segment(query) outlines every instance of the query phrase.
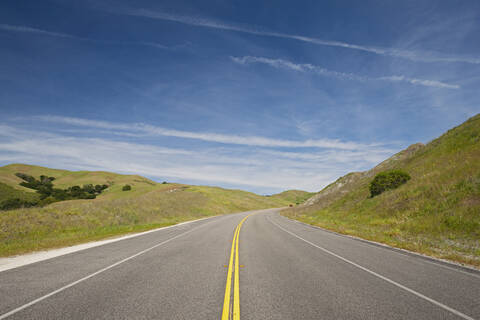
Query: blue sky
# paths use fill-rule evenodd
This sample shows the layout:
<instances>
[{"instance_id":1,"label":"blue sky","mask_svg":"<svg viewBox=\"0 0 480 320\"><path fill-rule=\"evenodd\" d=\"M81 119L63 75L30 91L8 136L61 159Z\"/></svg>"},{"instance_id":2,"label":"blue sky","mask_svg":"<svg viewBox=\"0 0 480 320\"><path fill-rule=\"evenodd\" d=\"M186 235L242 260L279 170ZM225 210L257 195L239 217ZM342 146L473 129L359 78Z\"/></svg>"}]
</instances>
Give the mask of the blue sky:
<instances>
[{"instance_id":1,"label":"blue sky","mask_svg":"<svg viewBox=\"0 0 480 320\"><path fill-rule=\"evenodd\" d=\"M103 170L144 175L153 179L236 188L267 194L293 188L316 191L348 172L368 169L412 143L427 142L480 111L480 1L191 1L37 1L5 0L0 3L0 165L17 162L77 170Z\"/></svg>"}]
</instances>

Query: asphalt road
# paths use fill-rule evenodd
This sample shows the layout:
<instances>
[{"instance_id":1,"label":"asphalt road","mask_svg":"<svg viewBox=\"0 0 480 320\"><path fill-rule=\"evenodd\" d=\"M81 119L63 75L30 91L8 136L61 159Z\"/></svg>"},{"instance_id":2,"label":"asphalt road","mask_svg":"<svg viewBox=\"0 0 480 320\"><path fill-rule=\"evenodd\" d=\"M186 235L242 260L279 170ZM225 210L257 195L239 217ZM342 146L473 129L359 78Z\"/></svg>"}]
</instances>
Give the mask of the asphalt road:
<instances>
[{"instance_id":1,"label":"asphalt road","mask_svg":"<svg viewBox=\"0 0 480 320\"><path fill-rule=\"evenodd\" d=\"M279 215L276 210L266 210L211 218L88 249L13 269L0 272L0 319L221 319L225 307L232 318L236 297L239 307L239 314L235 314L235 319L480 319L480 273L472 272L335 234L292 221ZM235 244L236 229L243 218L245 222L239 231L238 250Z\"/></svg>"}]
</instances>

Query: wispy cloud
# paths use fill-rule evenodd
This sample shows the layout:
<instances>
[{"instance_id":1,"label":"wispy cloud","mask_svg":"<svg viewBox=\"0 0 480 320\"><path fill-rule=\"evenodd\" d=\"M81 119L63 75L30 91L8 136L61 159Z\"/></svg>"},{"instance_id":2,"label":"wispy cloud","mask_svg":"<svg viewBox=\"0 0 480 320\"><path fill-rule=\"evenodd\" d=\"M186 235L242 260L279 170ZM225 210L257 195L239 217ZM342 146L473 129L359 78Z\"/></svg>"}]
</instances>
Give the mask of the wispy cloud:
<instances>
[{"instance_id":1,"label":"wispy cloud","mask_svg":"<svg viewBox=\"0 0 480 320\"><path fill-rule=\"evenodd\" d=\"M114 11L111 12L129 15L176 22L189 25L231 31L246 33L255 35L282 38L295 40L325 46L338 47L362 51L385 56L389 56L407 59L415 61L432 62L459 62L475 64L480 64L480 58L476 57L470 57L447 55L435 52L418 52L393 48L386 48L373 46L361 45L338 41L334 41L299 35L262 30L261 28L249 26L233 24L200 17L193 17L143 9L130 9L132 10Z\"/></svg>"},{"instance_id":2,"label":"wispy cloud","mask_svg":"<svg viewBox=\"0 0 480 320\"><path fill-rule=\"evenodd\" d=\"M13 32L30 33L49 36L65 38L70 38L81 39L81 38L68 34L63 33L53 32L26 26L20 26L4 24L0 24L0 30L8 31Z\"/></svg>"},{"instance_id":3,"label":"wispy cloud","mask_svg":"<svg viewBox=\"0 0 480 320\"><path fill-rule=\"evenodd\" d=\"M155 48L159 49L163 49L167 50L180 48L185 45L175 46L171 47L154 42L144 41L134 42L136 41L120 41L100 40L88 38L81 37L69 34L49 31L41 29L25 26L21 26L4 24L0 24L0 30L11 32L27 33L40 35L53 37L73 39L83 41L102 44L113 45L138 46L146 46Z\"/></svg>"},{"instance_id":4,"label":"wispy cloud","mask_svg":"<svg viewBox=\"0 0 480 320\"><path fill-rule=\"evenodd\" d=\"M301 141L278 139L256 136L249 136L231 135L203 132L181 131L140 123L126 124L128 123L116 123L78 118L54 116L40 116L36 119L51 122L61 123L70 125L117 130L122 130L133 133L138 132L152 135L192 139L227 144L267 147L313 148L328 148L348 150L360 149L370 147L376 145L367 145L354 142L348 142L331 139L312 139Z\"/></svg>"},{"instance_id":5,"label":"wispy cloud","mask_svg":"<svg viewBox=\"0 0 480 320\"><path fill-rule=\"evenodd\" d=\"M434 80L411 78L399 75L376 77L369 77L358 75L351 73L344 73L330 70L310 64L297 64L287 60L279 59L273 59L262 57L245 56L243 57L230 57L234 62L243 65L255 63L260 63L268 65L275 68L283 68L300 72L313 72L317 74L344 79L363 81L370 81L374 80L378 81L401 82L409 83L415 85L419 85L431 87L453 89L460 89L459 85L450 84Z\"/></svg>"}]
</instances>

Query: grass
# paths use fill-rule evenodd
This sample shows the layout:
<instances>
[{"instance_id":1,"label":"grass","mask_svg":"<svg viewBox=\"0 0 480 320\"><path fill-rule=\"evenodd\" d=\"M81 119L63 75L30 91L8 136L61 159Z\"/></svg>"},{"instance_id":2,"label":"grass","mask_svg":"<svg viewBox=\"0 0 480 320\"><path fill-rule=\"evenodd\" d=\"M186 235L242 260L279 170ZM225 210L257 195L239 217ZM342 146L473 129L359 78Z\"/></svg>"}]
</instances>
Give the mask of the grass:
<instances>
[{"instance_id":1,"label":"grass","mask_svg":"<svg viewBox=\"0 0 480 320\"><path fill-rule=\"evenodd\" d=\"M42 208L28 208L0 212L0 256L7 256L39 250L66 246L128 233L143 231L194 219L222 214L259 209L288 206L291 202L291 193L268 197L244 191L202 186L192 186L172 183L160 184L139 176L99 172L57 170L34 166L15 164L0 168L0 181L7 181L10 185L3 184L11 192L36 196L35 193L24 191L16 185L21 181L13 175L17 172L23 172L37 177L43 174L56 177L53 186L65 188L74 185L107 183L112 185L94 200L73 200L54 203ZM133 186L131 191L120 191L125 184ZM296 197L302 197L305 192L295 191Z\"/></svg>"},{"instance_id":2,"label":"grass","mask_svg":"<svg viewBox=\"0 0 480 320\"><path fill-rule=\"evenodd\" d=\"M331 230L389 244L398 247L479 267L480 264L480 115L476 115L460 126L453 129L421 148L417 148L409 154L404 152L383 163L369 172L351 174L326 188L309 200L311 205L283 210L284 215ZM400 169L409 173L412 179L397 189L388 191L370 199L368 185L377 172L389 169Z\"/></svg>"}]
</instances>

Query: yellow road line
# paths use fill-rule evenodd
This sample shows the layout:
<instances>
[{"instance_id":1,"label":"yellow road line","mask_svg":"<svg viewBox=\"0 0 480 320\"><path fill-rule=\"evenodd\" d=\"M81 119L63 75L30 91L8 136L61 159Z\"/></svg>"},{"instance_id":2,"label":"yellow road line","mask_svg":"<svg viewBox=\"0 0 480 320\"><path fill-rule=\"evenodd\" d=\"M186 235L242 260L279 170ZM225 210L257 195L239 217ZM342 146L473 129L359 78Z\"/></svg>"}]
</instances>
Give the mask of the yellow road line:
<instances>
[{"instance_id":1,"label":"yellow road line","mask_svg":"<svg viewBox=\"0 0 480 320\"><path fill-rule=\"evenodd\" d=\"M233 320L239 320L240 318L240 312L239 291L239 250L238 248L239 244L239 240L240 230L243 223L248 216L247 215L240 223L238 227L238 230L236 239L235 260L235 267L234 288L234 294L233 315Z\"/></svg>"},{"instance_id":2,"label":"yellow road line","mask_svg":"<svg viewBox=\"0 0 480 320\"><path fill-rule=\"evenodd\" d=\"M239 286L239 240L240 230L244 222L251 214L243 218L237 226L235 230L230 256L225 293L223 310L222 315L222 320L230 320L230 306L232 274L233 262L235 262L234 286L233 309L233 320L240 320L240 309Z\"/></svg>"},{"instance_id":3,"label":"yellow road line","mask_svg":"<svg viewBox=\"0 0 480 320\"><path fill-rule=\"evenodd\" d=\"M232 243L228 269L227 274L227 279L225 293L223 310L222 315L222 320L229 320L230 295L231 291L231 283L233 263L234 256L235 242L239 228L237 227L235 230L234 237Z\"/></svg>"}]
</instances>

